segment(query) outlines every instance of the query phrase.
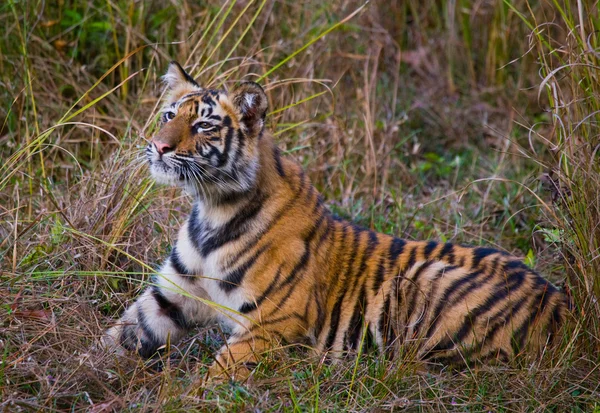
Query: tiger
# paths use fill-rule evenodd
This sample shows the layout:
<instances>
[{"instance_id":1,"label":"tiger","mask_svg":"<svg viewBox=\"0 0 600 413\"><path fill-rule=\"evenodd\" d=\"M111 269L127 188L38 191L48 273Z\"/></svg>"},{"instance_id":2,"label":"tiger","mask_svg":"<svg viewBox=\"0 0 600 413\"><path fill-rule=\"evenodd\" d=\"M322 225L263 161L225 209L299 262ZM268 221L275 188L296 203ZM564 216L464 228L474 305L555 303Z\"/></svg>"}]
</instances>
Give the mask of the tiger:
<instances>
[{"instance_id":1,"label":"tiger","mask_svg":"<svg viewBox=\"0 0 600 413\"><path fill-rule=\"evenodd\" d=\"M171 62L163 79L166 86L158 130L145 150L151 175L158 183L182 188L194 197L193 209L179 231L175 244L150 284L102 339L107 347L136 352L143 358L151 358L183 338L193 327L219 325L229 334L208 370L209 377L247 378L270 350L286 345L304 344L317 354L337 359L370 346L394 357L410 347L416 360L445 367L472 362L485 363L508 362L530 348L542 348L553 340L568 311L566 295L514 256L493 248L456 245L446 242L408 240L366 229L333 214L296 160L285 157L264 125L269 101L261 85L246 80L231 91L204 88L176 62Z\"/></svg>"}]
</instances>

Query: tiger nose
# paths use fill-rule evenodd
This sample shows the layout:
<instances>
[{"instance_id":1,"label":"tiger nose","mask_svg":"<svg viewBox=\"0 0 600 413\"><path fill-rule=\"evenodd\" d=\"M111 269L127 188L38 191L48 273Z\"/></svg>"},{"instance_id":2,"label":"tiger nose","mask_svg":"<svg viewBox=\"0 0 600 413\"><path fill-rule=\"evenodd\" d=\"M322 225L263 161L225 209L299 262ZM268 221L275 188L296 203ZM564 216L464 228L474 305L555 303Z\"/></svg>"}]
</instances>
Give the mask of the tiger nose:
<instances>
[{"instance_id":1,"label":"tiger nose","mask_svg":"<svg viewBox=\"0 0 600 413\"><path fill-rule=\"evenodd\" d=\"M159 154L163 155L164 154L172 151L176 148L168 143L163 142L158 140L154 140L152 141L156 148Z\"/></svg>"}]
</instances>

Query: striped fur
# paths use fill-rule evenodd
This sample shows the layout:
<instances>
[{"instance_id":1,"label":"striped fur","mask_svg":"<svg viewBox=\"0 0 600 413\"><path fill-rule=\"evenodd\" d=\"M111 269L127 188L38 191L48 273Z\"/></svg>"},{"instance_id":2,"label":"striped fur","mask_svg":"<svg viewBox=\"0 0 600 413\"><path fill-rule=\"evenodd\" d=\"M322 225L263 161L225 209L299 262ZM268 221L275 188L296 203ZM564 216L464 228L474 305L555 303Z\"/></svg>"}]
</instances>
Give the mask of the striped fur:
<instances>
[{"instance_id":1,"label":"striped fur","mask_svg":"<svg viewBox=\"0 0 600 413\"><path fill-rule=\"evenodd\" d=\"M175 342L193 326L220 323L231 332L227 344L218 354L211 372L216 375L231 367L238 373L258 362L261 353L279 343L308 343L318 351L337 355L356 348L363 342L394 354L409 347L420 359L455 364L471 360L509 360L527 347L544 345L566 315L566 296L513 256L490 248L460 246L447 243L409 241L363 229L331 214L297 162L283 157L263 125L268 101L260 86L247 82L231 93L202 89L177 65L172 65L167 75L168 95L163 111L163 126L147 149L151 172L157 180L187 188L196 198L193 211L181 229L177 241L151 287L124 313L119 324L110 329L105 339L149 357L168 341Z\"/></svg>"}]
</instances>

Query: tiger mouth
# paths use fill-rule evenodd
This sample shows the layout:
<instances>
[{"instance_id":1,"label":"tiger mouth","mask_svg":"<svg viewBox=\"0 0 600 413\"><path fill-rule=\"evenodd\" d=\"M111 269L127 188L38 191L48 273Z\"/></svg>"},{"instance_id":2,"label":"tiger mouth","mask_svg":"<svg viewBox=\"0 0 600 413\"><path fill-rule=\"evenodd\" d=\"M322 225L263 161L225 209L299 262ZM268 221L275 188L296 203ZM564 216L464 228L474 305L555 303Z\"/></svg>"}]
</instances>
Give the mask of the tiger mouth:
<instances>
[{"instance_id":1,"label":"tiger mouth","mask_svg":"<svg viewBox=\"0 0 600 413\"><path fill-rule=\"evenodd\" d=\"M148 151L147 155L147 159L151 175L157 182L172 185L175 181L184 182L186 181L186 175L175 166L171 165L161 157L155 153Z\"/></svg>"},{"instance_id":2,"label":"tiger mouth","mask_svg":"<svg viewBox=\"0 0 600 413\"><path fill-rule=\"evenodd\" d=\"M182 160L175 161L171 160L176 165L172 165L169 161L164 159L164 154L161 158L158 154L149 152L148 155L148 163L150 167L150 172L152 176L157 182L172 185L176 183L185 184L198 184L203 181L203 177L200 172L192 173L194 169L192 166L188 166L186 161Z\"/></svg>"}]
</instances>

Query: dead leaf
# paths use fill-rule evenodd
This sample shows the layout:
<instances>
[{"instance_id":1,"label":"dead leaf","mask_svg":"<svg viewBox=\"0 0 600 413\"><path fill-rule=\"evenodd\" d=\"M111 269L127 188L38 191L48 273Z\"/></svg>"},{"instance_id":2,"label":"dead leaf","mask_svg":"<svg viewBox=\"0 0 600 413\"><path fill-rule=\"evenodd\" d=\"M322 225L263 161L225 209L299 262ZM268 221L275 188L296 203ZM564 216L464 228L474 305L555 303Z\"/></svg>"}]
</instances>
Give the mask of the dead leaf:
<instances>
[{"instance_id":1,"label":"dead leaf","mask_svg":"<svg viewBox=\"0 0 600 413\"><path fill-rule=\"evenodd\" d=\"M21 319L35 319L39 320L50 321L52 317L52 312L48 310L21 310L14 312L14 316Z\"/></svg>"}]
</instances>

